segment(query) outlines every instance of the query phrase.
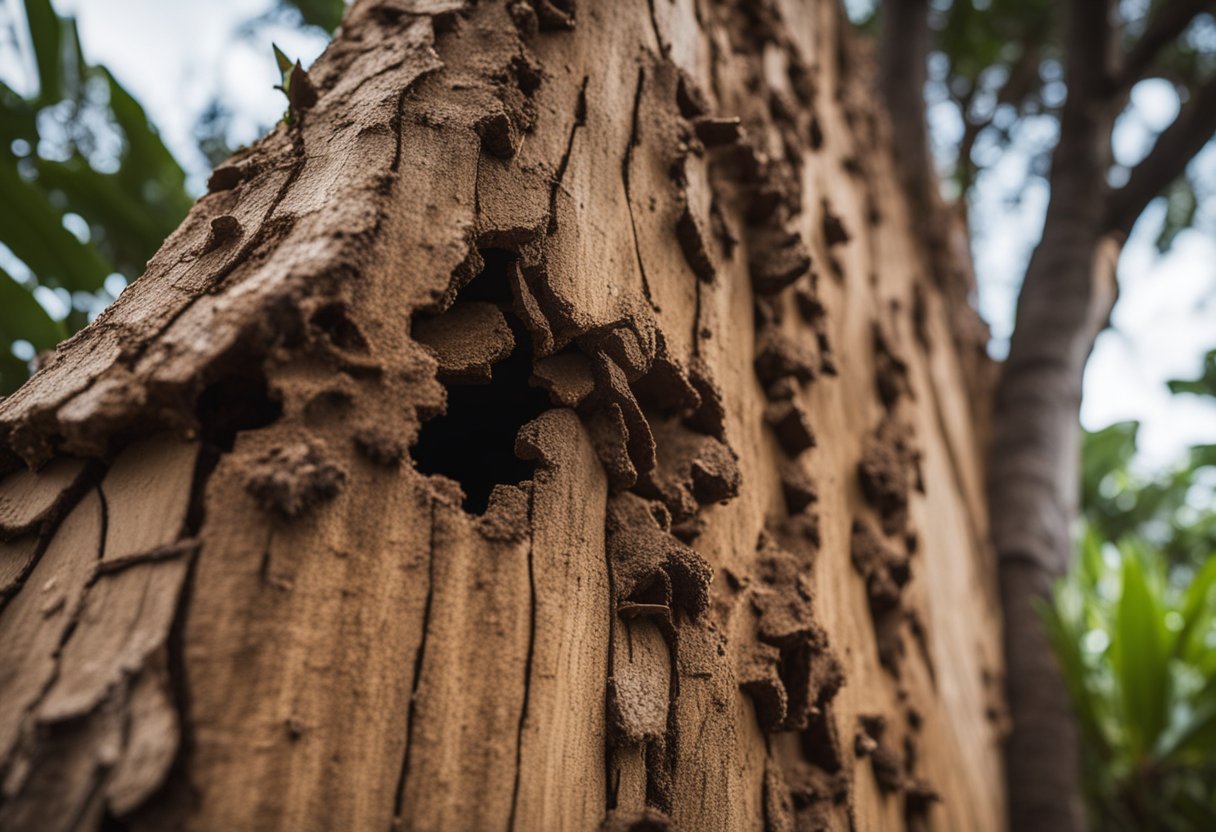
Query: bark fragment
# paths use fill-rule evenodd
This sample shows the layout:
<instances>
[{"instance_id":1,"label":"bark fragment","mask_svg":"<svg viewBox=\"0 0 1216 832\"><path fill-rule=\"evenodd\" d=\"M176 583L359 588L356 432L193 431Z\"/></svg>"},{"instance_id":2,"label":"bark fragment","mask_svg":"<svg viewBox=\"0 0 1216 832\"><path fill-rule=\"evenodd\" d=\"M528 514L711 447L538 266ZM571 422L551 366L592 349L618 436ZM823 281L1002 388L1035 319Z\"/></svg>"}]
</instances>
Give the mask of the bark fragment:
<instances>
[{"instance_id":1,"label":"bark fragment","mask_svg":"<svg viewBox=\"0 0 1216 832\"><path fill-rule=\"evenodd\" d=\"M274 512L285 518L294 518L335 497L348 477L342 469L327 460L323 449L315 444L304 441L272 448L252 463L246 481L246 489L264 510Z\"/></svg>"}]
</instances>

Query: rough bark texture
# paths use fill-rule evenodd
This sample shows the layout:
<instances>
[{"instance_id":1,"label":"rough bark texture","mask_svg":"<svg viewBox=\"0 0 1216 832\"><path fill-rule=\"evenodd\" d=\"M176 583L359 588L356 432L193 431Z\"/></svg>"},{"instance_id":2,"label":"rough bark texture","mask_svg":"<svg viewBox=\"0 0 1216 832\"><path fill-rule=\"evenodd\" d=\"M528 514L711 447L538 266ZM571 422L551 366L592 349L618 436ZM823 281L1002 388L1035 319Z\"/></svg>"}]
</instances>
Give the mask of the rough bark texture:
<instances>
[{"instance_id":1,"label":"rough bark texture","mask_svg":"<svg viewBox=\"0 0 1216 832\"><path fill-rule=\"evenodd\" d=\"M624 2L364 0L310 73L317 100L212 176L210 192L117 303L0 407L7 476L0 487L0 827L13 830L128 829L1001 829L1004 823L1000 635L972 399L984 396L959 355L955 302L928 277L859 52L831 2Z\"/></svg>"}]
</instances>

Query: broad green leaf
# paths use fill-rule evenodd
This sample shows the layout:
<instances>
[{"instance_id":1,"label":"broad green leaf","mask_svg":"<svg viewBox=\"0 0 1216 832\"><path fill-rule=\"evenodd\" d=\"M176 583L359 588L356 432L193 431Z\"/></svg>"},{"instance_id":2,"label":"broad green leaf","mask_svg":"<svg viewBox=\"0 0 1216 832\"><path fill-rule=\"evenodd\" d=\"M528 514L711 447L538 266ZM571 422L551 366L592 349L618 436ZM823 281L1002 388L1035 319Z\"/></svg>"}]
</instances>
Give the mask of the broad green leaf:
<instances>
[{"instance_id":1,"label":"broad green leaf","mask_svg":"<svg viewBox=\"0 0 1216 832\"><path fill-rule=\"evenodd\" d=\"M131 196L147 200L145 184L150 181L158 184L171 205L180 210L180 216L171 218L173 228L188 209L191 201L185 191L185 173L177 161L166 147L141 106L118 82L106 68L100 69L108 84L110 108L125 137L126 145L118 175Z\"/></svg>"},{"instance_id":2,"label":"broad green leaf","mask_svg":"<svg viewBox=\"0 0 1216 832\"><path fill-rule=\"evenodd\" d=\"M1081 632L1059 607L1050 603L1038 602L1036 608L1056 653L1062 675L1071 698L1086 742L1101 755L1106 755L1109 743L1102 714L1098 710L1100 699L1090 687L1087 677L1085 663L1080 651Z\"/></svg>"},{"instance_id":3,"label":"broad green leaf","mask_svg":"<svg viewBox=\"0 0 1216 832\"><path fill-rule=\"evenodd\" d=\"M26 140L32 147L37 140L36 106L32 102L28 101L1 81L0 84L0 154L11 154L11 145L14 140L20 138Z\"/></svg>"},{"instance_id":4,"label":"broad green leaf","mask_svg":"<svg viewBox=\"0 0 1216 832\"><path fill-rule=\"evenodd\" d=\"M0 350L0 396L11 394L15 390L29 377L29 371L25 363L17 358L8 349Z\"/></svg>"},{"instance_id":5,"label":"broad green leaf","mask_svg":"<svg viewBox=\"0 0 1216 832\"><path fill-rule=\"evenodd\" d=\"M52 319L31 293L30 289L19 283L6 272L0 268L0 341L6 353L13 341L27 340L39 351L53 348L57 343L68 336L62 322Z\"/></svg>"},{"instance_id":6,"label":"broad green leaf","mask_svg":"<svg viewBox=\"0 0 1216 832\"><path fill-rule=\"evenodd\" d=\"M1207 561L1186 590L1180 612L1183 619L1183 625L1177 635L1173 652L1175 656L1181 655L1186 649L1193 634L1206 617L1210 617L1211 609L1209 602L1213 588L1216 584L1216 556Z\"/></svg>"},{"instance_id":7,"label":"broad green leaf","mask_svg":"<svg viewBox=\"0 0 1216 832\"><path fill-rule=\"evenodd\" d=\"M39 89L39 100L45 104L71 97L64 88L63 66L65 49L63 21L55 12L49 0L24 0L24 9L38 73Z\"/></svg>"},{"instance_id":8,"label":"broad green leaf","mask_svg":"<svg viewBox=\"0 0 1216 832\"><path fill-rule=\"evenodd\" d=\"M295 63L276 45L272 43L272 47L276 62L281 75L281 81L285 88L289 81L291 71Z\"/></svg>"},{"instance_id":9,"label":"broad green leaf","mask_svg":"<svg viewBox=\"0 0 1216 832\"><path fill-rule=\"evenodd\" d=\"M1181 761L1188 756L1209 760L1216 758L1216 702L1208 702L1203 709L1190 715L1188 719L1167 740L1159 750L1160 759L1168 761Z\"/></svg>"},{"instance_id":10,"label":"broad green leaf","mask_svg":"<svg viewBox=\"0 0 1216 832\"><path fill-rule=\"evenodd\" d=\"M0 192L5 195L0 201L0 238L35 274L40 282L53 287L60 286L71 291L93 292L101 288L104 280L114 270L95 249L83 243L63 227L61 212L52 205L44 191L20 177L14 167L0 159Z\"/></svg>"},{"instance_id":11,"label":"broad green leaf","mask_svg":"<svg viewBox=\"0 0 1216 832\"><path fill-rule=\"evenodd\" d=\"M1190 450L1190 468L1196 468L1210 466L1216 466L1216 444L1208 444L1202 445L1192 446Z\"/></svg>"},{"instance_id":12,"label":"broad green leaf","mask_svg":"<svg viewBox=\"0 0 1216 832\"><path fill-rule=\"evenodd\" d=\"M346 5L343 0L285 0L286 4L295 7L300 13L305 23L321 27L330 33L337 28L341 21Z\"/></svg>"},{"instance_id":13,"label":"broad green leaf","mask_svg":"<svg viewBox=\"0 0 1216 832\"><path fill-rule=\"evenodd\" d=\"M1134 420L1112 424L1097 431L1085 433L1083 437L1082 470L1082 483L1083 499L1088 505L1098 498L1100 485L1107 476L1125 470L1136 450L1139 423Z\"/></svg>"},{"instance_id":14,"label":"broad green leaf","mask_svg":"<svg viewBox=\"0 0 1216 832\"><path fill-rule=\"evenodd\" d=\"M92 243L112 261L116 269L132 277L138 277L150 257L181 220L185 212L185 205L169 203L150 204L127 190L118 174L102 174L91 168L83 158L75 157L64 162L39 161L38 166L40 182L44 187L58 191L65 197L68 209L82 216L91 226L100 230L102 234Z\"/></svg>"},{"instance_id":15,"label":"broad green leaf","mask_svg":"<svg viewBox=\"0 0 1216 832\"><path fill-rule=\"evenodd\" d=\"M1090 584L1097 582L1105 572L1105 566L1102 556L1102 546L1103 542L1101 537L1094 528L1088 527L1081 543L1081 554L1079 562L1079 574Z\"/></svg>"},{"instance_id":16,"label":"broad green leaf","mask_svg":"<svg viewBox=\"0 0 1216 832\"><path fill-rule=\"evenodd\" d=\"M1118 606L1113 653L1133 759L1141 760L1155 744L1165 725L1168 676L1167 655L1164 647L1162 613L1150 591L1138 559L1131 557L1124 559L1122 588Z\"/></svg>"}]
</instances>

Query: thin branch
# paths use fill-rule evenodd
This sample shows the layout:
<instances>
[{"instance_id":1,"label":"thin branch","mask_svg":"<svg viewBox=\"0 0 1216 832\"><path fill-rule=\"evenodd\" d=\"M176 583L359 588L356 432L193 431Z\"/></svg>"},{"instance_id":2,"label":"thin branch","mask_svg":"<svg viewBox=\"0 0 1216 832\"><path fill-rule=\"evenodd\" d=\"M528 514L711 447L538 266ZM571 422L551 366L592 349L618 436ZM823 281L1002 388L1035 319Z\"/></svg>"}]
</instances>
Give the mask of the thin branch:
<instances>
[{"instance_id":1,"label":"thin branch","mask_svg":"<svg viewBox=\"0 0 1216 832\"><path fill-rule=\"evenodd\" d=\"M1162 49L1184 31L1194 18L1204 11L1216 10L1216 4L1211 0L1166 0L1149 22L1144 32L1128 53L1115 84L1115 91L1125 91L1142 79Z\"/></svg>"},{"instance_id":2,"label":"thin branch","mask_svg":"<svg viewBox=\"0 0 1216 832\"><path fill-rule=\"evenodd\" d=\"M1133 168L1126 184L1111 194L1105 226L1110 230L1129 233L1136 220L1151 200L1161 193L1169 184L1183 174L1188 163L1216 134L1216 80L1212 80L1195 92L1179 113L1174 122L1161 133L1146 157Z\"/></svg>"}]
</instances>

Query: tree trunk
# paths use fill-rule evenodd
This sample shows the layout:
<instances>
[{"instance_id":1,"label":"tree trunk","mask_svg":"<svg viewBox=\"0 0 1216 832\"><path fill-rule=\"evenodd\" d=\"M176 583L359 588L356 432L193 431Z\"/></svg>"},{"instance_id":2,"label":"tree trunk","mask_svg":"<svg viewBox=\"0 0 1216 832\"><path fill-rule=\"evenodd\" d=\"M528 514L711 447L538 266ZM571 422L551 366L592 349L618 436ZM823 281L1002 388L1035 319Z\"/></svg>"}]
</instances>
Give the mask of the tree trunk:
<instances>
[{"instance_id":1,"label":"tree trunk","mask_svg":"<svg viewBox=\"0 0 1216 832\"><path fill-rule=\"evenodd\" d=\"M1004 826L1000 630L973 403L988 395L957 346L956 302L937 288L894 170L885 121L872 100L869 65L833 2L565 1L364 0L305 79L293 81L289 121L214 172L207 195L118 301L0 408L6 477L0 484L0 828L25 829L999 829Z\"/></svg>"},{"instance_id":2,"label":"tree trunk","mask_svg":"<svg viewBox=\"0 0 1216 832\"><path fill-rule=\"evenodd\" d=\"M1015 727L1007 751L1011 826L1055 832L1078 832L1085 826L1080 787L1080 748L1072 706L1036 605L1049 599L1052 582L1065 573L1071 560L1080 476L1080 405L1084 367L1098 333L1105 325L1116 294L1115 272L1122 236L1110 234L1103 220L1108 207L1111 129L1124 101L1109 90L1115 40L1108 28L1111 0L1072 0L1063 9L1068 41L1066 72L1068 97L1060 119L1060 139L1052 155L1051 195L1041 239L1030 260L1018 300L1017 321L997 392L988 490L993 511L993 542L997 551L1005 630L1009 706Z\"/></svg>"}]
</instances>

